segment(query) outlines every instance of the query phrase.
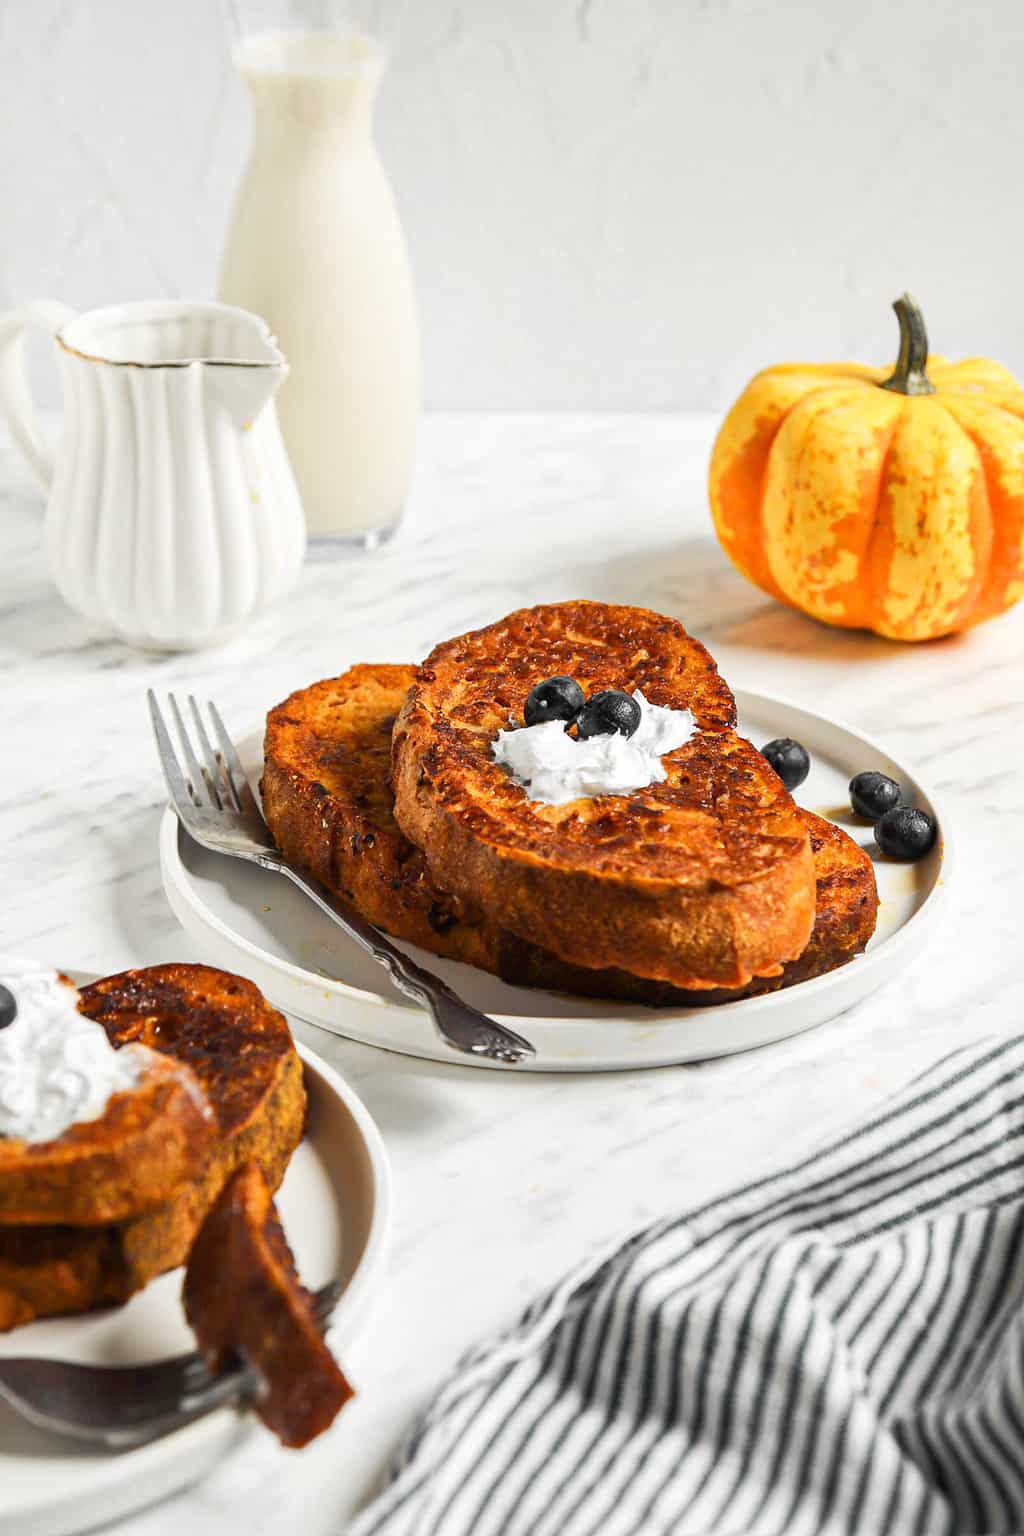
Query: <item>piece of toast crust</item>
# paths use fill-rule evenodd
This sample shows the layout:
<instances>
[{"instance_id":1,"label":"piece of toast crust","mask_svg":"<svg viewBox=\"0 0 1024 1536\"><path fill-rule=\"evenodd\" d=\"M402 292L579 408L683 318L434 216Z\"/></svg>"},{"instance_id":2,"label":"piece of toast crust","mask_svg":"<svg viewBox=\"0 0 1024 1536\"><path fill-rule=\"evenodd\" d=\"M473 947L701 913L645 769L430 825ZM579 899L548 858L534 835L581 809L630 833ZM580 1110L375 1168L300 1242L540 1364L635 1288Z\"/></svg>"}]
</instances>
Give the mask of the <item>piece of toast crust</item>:
<instances>
[{"instance_id":1,"label":"piece of toast crust","mask_svg":"<svg viewBox=\"0 0 1024 1536\"><path fill-rule=\"evenodd\" d=\"M82 989L82 1011L101 1022L115 1045L137 1040L190 1067L203 1089L215 1119L215 1138L198 1177L181 1185L171 1198L134 1219L104 1227L40 1226L0 1226L0 1332L42 1316L83 1311L125 1300L156 1276L183 1263L201 1222L233 1171L247 1161L258 1162L272 1190L278 1187L304 1130L306 1101L301 1064L287 1022L250 981L200 965L162 965L112 976Z\"/></svg>"},{"instance_id":2,"label":"piece of toast crust","mask_svg":"<svg viewBox=\"0 0 1024 1536\"><path fill-rule=\"evenodd\" d=\"M503 965L518 978L519 984L575 992L608 1000L642 1003L652 1007L715 1006L771 992L820 976L851 961L864 950L876 927L878 899L872 859L843 829L809 811L801 810L810 838L816 878L816 914L811 936L800 956L784 965L779 974L754 978L743 988L688 989L635 976L615 967L597 971L569 967L557 957L528 943L508 937L503 957Z\"/></svg>"},{"instance_id":3,"label":"piece of toast crust","mask_svg":"<svg viewBox=\"0 0 1024 1536\"><path fill-rule=\"evenodd\" d=\"M187 1264L183 1288L184 1309L210 1370L219 1374L236 1355L256 1371L263 1389L253 1407L261 1419L286 1447L301 1448L326 1430L353 1392L317 1327L311 1296L299 1280L292 1255L274 1207L271 1191L258 1164L248 1162L231 1176L199 1230Z\"/></svg>"},{"instance_id":4,"label":"piece of toast crust","mask_svg":"<svg viewBox=\"0 0 1024 1536\"><path fill-rule=\"evenodd\" d=\"M102 1225L131 1218L166 1200L180 1183L198 1176L213 1139L213 1114L190 1067L154 1052L146 1062L136 1087L113 1095L98 1119L72 1125L59 1137L39 1144L12 1137L0 1137L0 1225L63 1223L76 1226Z\"/></svg>"},{"instance_id":5,"label":"piece of toast crust","mask_svg":"<svg viewBox=\"0 0 1024 1536\"><path fill-rule=\"evenodd\" d=\"M430 950L494 972L499 970L501 930L472 905L441 891L432 879L424 856L397 827L389 778L392 727L417 673L415 666L357 665L342 675L297 691L268 713L260 790L264 816L277 844L287 857L311 872L337 896L377 926Z\"/></svg>"},{"instance_id":6,"label":"piece of toast crust","mask_svg":"<svg viewBox=\"0 0 1024 1536\"><path fill-rule=\"evenodd\" d=\"M396 722L392 740L392 783L397 824L424 853L436 883L479 906L505 928L579 966L612 967L686 987L738 987L798 956L807 944L814 921L814 874L808 832L782 782L755 748L736 733L734 700L709 654L676 620L639 608L588 602L569 602L520 610L489 626L437 646L424 662ZM492 757L493 741L522 712L531 687L554 673L574 676L589 696L601 689L642 690L651 703L693 711L699 730L686 745L662 757L666 780L626 795L603 795L555 807L533 802Z\"/></svg>"},{"instance_id":7,"label":"piece of toast crust","mask_svg":"<svg viewBox=\"0 0 1024 1536\"><path fill-rule=\"evenodd\" d=\"M413 666L363 664L292 694L268 714L262 794L265 816L278 844L290 859L308 869L345 904L388 932L442 956L474 964L512 983L654 1006L721 1004L811 978L841 965L861 951L874 931L878 899L871 860L843 830L809 812L800 811L810 835L816 878L816 922L806 949L773 977L753 979L745 988L690 990L633 975L619 968L596 969L576 966L490 922L479 910L442 890L433 881L422 852L409 843L395 821L388 772L392 726L417 673Z\"/></svg>"}]
</instances>

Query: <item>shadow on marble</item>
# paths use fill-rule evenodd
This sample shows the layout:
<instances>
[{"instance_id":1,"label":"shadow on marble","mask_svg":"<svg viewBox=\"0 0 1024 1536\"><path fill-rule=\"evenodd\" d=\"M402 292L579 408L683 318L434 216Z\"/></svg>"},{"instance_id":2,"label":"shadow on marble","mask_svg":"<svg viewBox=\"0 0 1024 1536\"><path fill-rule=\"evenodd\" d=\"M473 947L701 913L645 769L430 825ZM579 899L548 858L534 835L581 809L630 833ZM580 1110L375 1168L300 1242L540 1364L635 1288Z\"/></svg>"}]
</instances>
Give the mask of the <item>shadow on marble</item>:
<instances>
[{"instance_id":1,"label":"shadow on marble","mask_svg":"<svg viewBox=\"0 0 1024 1536\"><path fill-rule=\"evenodd\" d=\"M712 537L690 537L674 543L616 552L606 560L569 567L567 573L577 575L581 595L650 607L673 614L714 650L715 644L794 655L807 655L845 665L903 660L908 653L908 645L866 631L834 628L789 608L762 593L733 567ZM915 647L923 651L956 647L966 636L950 636Z\"/></svg>"},{"instance_id":2,"label":"shadow on marble","mask_svg":"<svg viewBox=\"0 0 1024 1536\"><path fill-rule=\"evenodd\" d=\"M866 630L848 629L830 626L769 599L766 606L751 617L731 624L721 632L721 641L732 646L811 656L843 665L899 663L915 652L924 654L940 648L951 650L964 643L967 635L952 635L913 644L885 638Z\"/></svg>"},{"instance_id":3,"label":"shadow on marble","mask_svg":"<svg viewBox=\"0 0 1024 1536\"><path fill-rule=\"evenodd\" d=\"M370 1074L360 1077L357 1090L388 1145L392 1147L428 1140L434 1146L437 1133L444 1130L446 1140L456 1119L465 1111L464 1093L473 1086L468 1074L479 1077L479 1069L452 1067L417 1058L399 1057L396 1053L378 1052L380 1066ZM507 1073L506 1078L521 1082L523 1077ZM317 1050L317 1042L307 1034L310 1044ZM459 1103L449 1103L455 1093Z\"/></svg>"},{"instance_id":4,"label":"shadow on marble","mask_svg":"<svg viewBox=\"0 0 1024 1536\"><path fill-rule=\"evenodd\" d=\"M75 613L56 593L24 594L0 586L0 668L6 656L8 665L51 663L55 661L73 662L83 670L109 671L164 660L164 653L147 652L129 645Z\"/></svg>"},{"instance_id":5,"label":"shadow on marble","mask_svg":"<svg viewBox=\"0 0 1024 1536\"><path fill-rule=\"evenodd\" d=\"M87 622L68 608L52 588L30 585L27 590L24 582L8 579L0 583L0 639L5 647L36 657L40 654L40 638L45 635L46 653L78 650L93 643L96 638L95 632Z\"/></svg>"},{"instance_id":6,"label":"shadow on marble","mask_svg":"<svg viewBox=\"0 0 1024 1536\"><path fill-rule=\"evenodd\" d=\"M194 956L194 947L168 907L159 868L159 830L165 807L161 804L134 810L129 822L92 829L92 835L105 845L104 861L110 872L109 884L110 918L123 947L131 956L131 966L173 963Z\"/></svg>"}]
</instances>

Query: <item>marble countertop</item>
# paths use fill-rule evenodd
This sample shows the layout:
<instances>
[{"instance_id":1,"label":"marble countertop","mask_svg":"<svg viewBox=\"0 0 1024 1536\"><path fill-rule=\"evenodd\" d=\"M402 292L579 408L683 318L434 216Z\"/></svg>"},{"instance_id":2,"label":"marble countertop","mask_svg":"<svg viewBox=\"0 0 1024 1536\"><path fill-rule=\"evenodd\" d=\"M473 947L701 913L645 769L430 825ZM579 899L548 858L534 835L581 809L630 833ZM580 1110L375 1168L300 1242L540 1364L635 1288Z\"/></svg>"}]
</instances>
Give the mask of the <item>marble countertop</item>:
<instances>
[{"instance_id":1,"label":"marble countertop","mask_svg":"<svg viewBox=\"0 0 1024 1536\"><path fill-rule=\"evenodd\" d=\"M208 692L242 733L293 688L359 660L404 661L422 656L435 641L531 602L579 596L643 604L678 616L711 648L730 683L782 693L876 734L942 790L960 849L944 932L900 980L830 1025L776 1046L697 1067L580 1077L499 1075L399 1058L298 1025L297 1032L348 1076L379 1123L393 1159L396 1199L390 1273L347 1364L360 1395L327 1436L301 1455L283 1452L261 1431L204 1483L128 1523L132 1536L337 1532L375 1484L403 1427L468 1345L511 1320L528 1299L595 1246L806 1147L942 1054L980 1036L1020 1025L1024 972L1017 964L1024 895L1024 608L962 637L914 648L821 627L771 602L734 572L714 542L705 505L704 474L715 422L704 417L442 416L425 421L414 501L399 539L375 555L307 567L296 592L222 649L196 655L146 656L95 634L60 602L46 574L40 503L0 465L0 691L4 748L0 787L0 865L4 894L3 944L67 966L98 971L197 955L166 906L158 870L155 839L164 797L142 703L147 686Z\"/></svg>"}]
</instances>

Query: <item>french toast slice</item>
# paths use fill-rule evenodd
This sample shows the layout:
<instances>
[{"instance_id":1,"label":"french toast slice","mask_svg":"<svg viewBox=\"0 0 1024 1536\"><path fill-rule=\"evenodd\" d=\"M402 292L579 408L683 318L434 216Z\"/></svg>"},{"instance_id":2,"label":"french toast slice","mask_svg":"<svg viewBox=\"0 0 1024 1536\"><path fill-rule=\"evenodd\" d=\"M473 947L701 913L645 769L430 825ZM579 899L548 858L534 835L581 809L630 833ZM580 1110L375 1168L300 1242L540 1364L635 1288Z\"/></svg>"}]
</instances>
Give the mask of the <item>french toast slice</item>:
<instances>
[{"instance_id":1,"label":"french toast slice","mask_svg":"<svg viewBox=\"0 0 1024 1536\"><path fill-rule=\"evenodd\" d=\"M775 976L755 979L742 988L694 991L636 976L622 969L575 966L490 921L477 907L443 891L433 880L423 853L408 841L395 821L388 775L392 726L417 675L414 666L362 664L292 694L268 714L261 790L264 813L276 841L287 857L310 871L346 905L395 936L443 956L479 966L511 983L656 1006L724 1003L823 974L859 954L874 931L878 900L871 860L842 829L806 811L799 812L810 835L816 882L816 921L807 947Z\"/></svg>"},{"instance_id":2,"label":"french toast slice","mask_svg":"<svg viewBox=\"0 0 1024 1536\"><path fill-rule=\"evenodd\" d=\"M311 872L338 897L378 927L433 951L495 972L501 933L476 907L442 891L432 880L425 857L397 827L390 781L391 736L395 720L416 677L415 666L361 664L342 675L297 691L268 713L260 794L264 816L277 845L288 858Z\"/></svg>"},{"instance_id":3,"label":"french toast slice","mask_svg":"<svg viewBox=\"0 0 1024 1536\"><path fill-rule=\"evenodd\" d=\"M234 1356L242 1359L257 1373L262 1389L253 1408L266 1426L289 1448L301 1448L326 1430L354 1393L322 1337L315 1318L312 1298L300 1281L265 1178L258 1164L250 1162L235 1170L198 1232L187 1264L183 1288L184 1309L211 1372L223 1372Z\"/></svg>"},{"instance_id":4,"label":"french toast slice","mask_svg":"<svg viewBox=\"0 0 1024 1536\"><path fill-rule=\"evenodd\" d=\"M739 987L797 957L807 944L814 922L814 871L808 832L783 784L758 751L735 732L735 702L709 654L676 620L639 608L578 601L519 610L494 624L441 644L426 659L396 721L391 744L395 818L407 837L423 850L437 884L480 907L502 926L574 964L594 968L613 967L687 988ZM627 795L604 795L555 806L532 801L493 758L492 744L511 719L521 719L527 695L535 684L558 673L573 676L589 696L603 689L641 690L652 704L693 711L699 730L685 745L661 758L667 780Z\"/></svg>"},{"instance_id":5,"label":"french toast slice","mask_svg":"<svg viewBox=\"0 0 1024 1536\"><path fill-rule=\"evenodd\" d=\"M75 1124L51 1142L29 1143L14 1137L0 1137L0 1225L65 1223L77 1226L101 1225L123 1220L165 1201L182 1182L196 1177L207 1157L213 1137L213 1115L189 1066L152 1052L134 1089L114 1094L99 1119Z\"/></svg>"},{"instance_id":6,"label":"french toast slice","mask_svg":"<svg viewBox=\"0 0 1024 1536\"><path fill-rule=\"evenodd\" d=\"M877 888L871 858L843 829L809 811L801 810L810 838L816 881L816 914L811 936L802 953L773 976L755 977L742 988L689 989L633 975L616 967L597 971L570 967L551 953L509 936L502 961L519 979L519 984L575 992L609 1000L642 1003L652 1007L715 1006L771 992L817 977L848 963L863 951L875 930L878 906Z\"/></svg>"},{"instance_id":7,"label":"french toast slice","mask_svg":"<svg viewBox=\"0 0 1024 1536\"><path fill-rule=\"evenodd\" d=\"M213 1113L214 1137L196 1177L185 1180L166 1201L128 1220L104 1226L0 1226L0 1331L43 1316L88 1310L100 1304L122 1302L158 1275L184 1262L200 1224L233 1171L247 1161L258 1162L272 1190L278 1187L305 1126L306 1099L301 1065L286 1019L266 1002L252 982L202 965L163 965L123 973L82 988L80 1010L103 1025L116 1047L135 1041L191 1068Z\"/></svg>"}]
</instances>

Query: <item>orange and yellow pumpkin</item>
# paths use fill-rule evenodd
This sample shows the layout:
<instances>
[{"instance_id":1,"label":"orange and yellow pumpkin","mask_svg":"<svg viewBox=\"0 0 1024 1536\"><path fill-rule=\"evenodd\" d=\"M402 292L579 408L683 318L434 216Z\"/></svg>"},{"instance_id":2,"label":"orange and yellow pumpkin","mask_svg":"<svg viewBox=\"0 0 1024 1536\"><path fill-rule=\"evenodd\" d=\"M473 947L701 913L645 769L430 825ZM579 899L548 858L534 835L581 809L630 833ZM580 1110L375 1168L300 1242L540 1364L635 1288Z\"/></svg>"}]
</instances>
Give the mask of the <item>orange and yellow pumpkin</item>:
<instances>
[{"instance_id":1,"label":"orange and yellow pumpkin","mask_svg":"<svg viewBox=\"0 0 1024 1536\"><path fill-rule=\"evenodd\" d=\"M735 566L765 591L827 624L868 629L899 640L920 641L959 631L1003 611L1024 594L1024 390L1006 369L984 358L952 363L928 354L924 323L917 305L906 294L894 304L901 330L900 357L893 372L852 364L783 364L757 374L729 413L716 440L710 468L710 500L718 536Z\"/></svg>"}]
</instances>

